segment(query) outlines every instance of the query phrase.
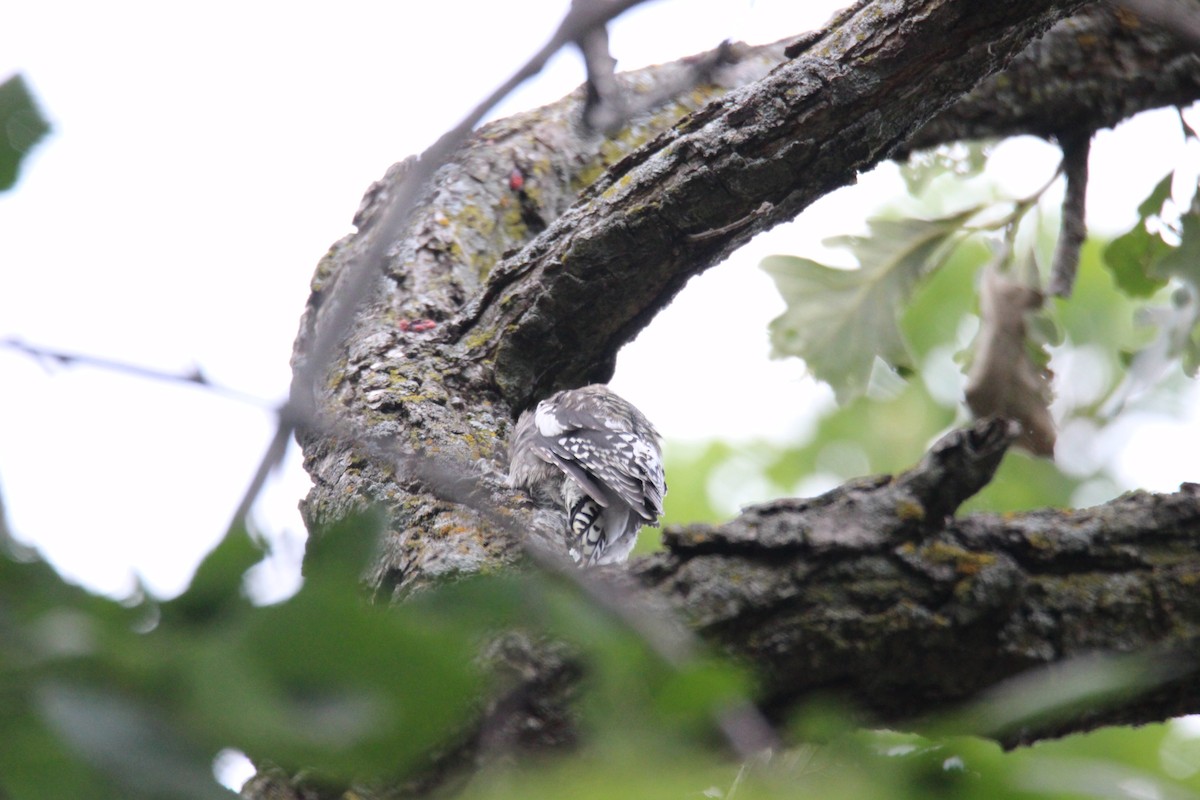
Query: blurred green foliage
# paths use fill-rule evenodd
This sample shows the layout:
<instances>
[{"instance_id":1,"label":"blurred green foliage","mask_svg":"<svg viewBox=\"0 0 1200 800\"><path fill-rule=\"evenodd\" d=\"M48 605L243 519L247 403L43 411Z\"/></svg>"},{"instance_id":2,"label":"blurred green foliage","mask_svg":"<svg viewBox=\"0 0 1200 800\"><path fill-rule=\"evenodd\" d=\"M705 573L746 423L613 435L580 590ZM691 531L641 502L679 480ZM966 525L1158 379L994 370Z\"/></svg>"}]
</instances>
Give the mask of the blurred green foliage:
<instances>
[{"instance_id":1,"label":"blurred green foliage","mask_svg":"<svg viewBox=\"0 0 1200 800\"><path fill-rule=\"evenodd\" d=\"M16 74L0 83L0 191L11 189L18 178L21 162L33 148L51 129L39 110L22 75Z\"/></svg>"},{"instance_id":2,"label":"blurred green foliage","mask_svg":"<svg viewBox=\"0 0 1200 800\"><path fill-rule=\"evenodd\" d=\"M363 517L324 533L299 594L274 606L256 607L246 600L239 581L249 553L246 532L234 529L204 564L188 593L163 604L144 597L120 604L67 585L44 564L11 546L0 562L0 796L7 798L212 798L232 796L212 776L214 757L228 747L266 758L337 797L352 779L378 784L407 775L430 750L451 741L469 719L489 681L478 659L481 643L512 627L571 643L588 669L580 710L585 746L560 758L491 766L471 780L462 796L479 798L576 797L1066 798L1108 796L1200 797L1200 725L1173 723L1130 729L1112 728L1006 752L990 741L964 736L861 730L838 707L817 702L793 719L794 745L775 753L738 762L720 745L714 722L723 707L749 690L746 675L720 660L704 658L676 669L665 664L638 638L562 579L536 574L471 578L433 588L400 607L374 607L358 595L358 574L378 525Z\"/></svg>"}]
</instances>

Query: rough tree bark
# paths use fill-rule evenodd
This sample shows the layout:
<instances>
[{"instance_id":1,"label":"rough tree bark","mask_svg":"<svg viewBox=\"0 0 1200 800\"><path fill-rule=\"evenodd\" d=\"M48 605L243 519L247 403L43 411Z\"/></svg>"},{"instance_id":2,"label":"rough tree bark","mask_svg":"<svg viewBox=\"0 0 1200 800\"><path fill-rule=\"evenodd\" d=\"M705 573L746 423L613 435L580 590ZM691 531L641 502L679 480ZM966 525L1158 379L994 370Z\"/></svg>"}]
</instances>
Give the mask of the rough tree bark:
<instances>
[{"instance_id":1,"label":"rough tree bark","mask_svg":"<svg viewBox=\"0 0 1200 800\"><path fill-rule=\"evenodd\" d=\"M999 422L986 421L943 438L920 465L898 476L861 479L812 500L783 500L748 509L737 519L723 526L693 526L667 531L665 552L642 560L632 568L641 582L668 597L703 637L751 666L762 679L764 707L775 712L817 692L843 695L881 721L912 720L940 712L1022 672L1097 653L1143 653L1147 657L1123 701L992 734L1008 745L1111 723L1142 723L1200 711L1200 557L1200 484L1186 484L1175 494L1130 493L1102 506L1070 512L1051 510L1008 516L978 514L955 520L950 516L959 503L984 486L1020 426L1001 432Z\"/></svg>"},{"instance_id":2,"label":"rough tree bark","mask_svg":"<svg viewBox=\"0 0 1200 800\"><path fill-rule=\"evenodd\" d=\"M381 597L398 598L434 579L516 563L523 550L512 529L548 536L557 520L542 518L503 485L504 449L515 412L556 388L609 379L616 353L695 275L878 162L916 147L965 138L1030 133L1047 136L1107 126L1146 108L1190 102L1200 96L1200 58L1170 37L1104 8L1075 1L896 0L862 3L798 45L742 46L621 77L629 92L646 93L704 76L607 138L577 125L582 90L556 104L488 125L438 175L402 232L378 230L379 210L405 172L400 164L368 193L352 234L336 244L318 268L296 351L300 361L346 264L376 235L395 240L375 288L317 394L318 407L345 424L300 435L314 486L303 507L311 526L366 503L383 504L391 522L369 582ZM666 552L632 565L631 574L664 602L676 605L700 635L750 663L765 677L765 708L779 715L813 689L844 689L865 709L886 720L918 715L970 696L1021 670L1091 650L1129 651L1152 644L1194 653L1200 606L1188 590L1200 576L1200 493L1134 495L1088 512L1047 511L1009 518L971 517L944 524L959 502L946 502L942 485L919 467L910 481L859 481L817 501L785 501L749 511L726 526L667 531ZM1146 720L1200 709L1195 672L1188 672L1155 700L1072 723L1077 728L1105 719Z\"/></svg>"}]
</instances>

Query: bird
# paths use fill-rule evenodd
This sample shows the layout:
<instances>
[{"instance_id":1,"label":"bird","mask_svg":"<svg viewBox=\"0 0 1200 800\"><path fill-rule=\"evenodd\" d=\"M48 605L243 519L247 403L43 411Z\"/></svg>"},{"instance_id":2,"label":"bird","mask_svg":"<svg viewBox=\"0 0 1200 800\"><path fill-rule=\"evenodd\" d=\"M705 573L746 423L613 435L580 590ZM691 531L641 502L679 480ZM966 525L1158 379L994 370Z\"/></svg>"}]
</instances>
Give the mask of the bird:
<instances>
[{"instance_id":1,"label":"bird","mask_svg":"<svg viewBox=\"0 0 1200 800\"><path fill-rule=\"evenodd\" d=\"M537 503L561 507L566 517L564 536L568 554L581 568L625 562L643 525L657 525L667 489L664 475L660 434L641 411L602 384L594 384L557 392L519 415L509 447L509 485L527 490Z\"/></svg>"}]
</instances>

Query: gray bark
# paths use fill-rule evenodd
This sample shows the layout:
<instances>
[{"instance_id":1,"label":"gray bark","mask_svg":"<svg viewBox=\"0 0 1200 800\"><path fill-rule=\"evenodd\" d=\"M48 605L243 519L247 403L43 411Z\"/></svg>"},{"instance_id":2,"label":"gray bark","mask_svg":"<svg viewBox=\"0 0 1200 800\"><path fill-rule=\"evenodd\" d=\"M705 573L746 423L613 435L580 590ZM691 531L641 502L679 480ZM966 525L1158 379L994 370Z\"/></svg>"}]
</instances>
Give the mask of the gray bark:
<instances>
[{"instance_id":1,"label":"gray bark","mask_svg":"<svg viewBox=\"0 0 1200 800\"><path fill-rule=\"evenodd\" d=\"M1141 653L1146 659L1117 697L1091 698L1084 709L989 732L1009 745L1112 723L1143 723L1200 711L1200 598L1194 588L1200 569L1200 485L1188 484L1175 494L1130 493L1102 506L1081 510L1047 510L1015 515L977 514L953 520L952 507L988 480L1003 451L1020 430L1016 422L1003 440L992 422L944 438L921 465L899 476L861 479L812 500L783 500L747 509L738 519L720 526L694 525L666 532L666 552L642 560L632 568L643 584L669 599L702 637L753 669L762 681L762 706L775 714L814 694L842 696L877 722L911 721L944 712L1021 673L1101 653Z\"/></svg>"}]
</instances>

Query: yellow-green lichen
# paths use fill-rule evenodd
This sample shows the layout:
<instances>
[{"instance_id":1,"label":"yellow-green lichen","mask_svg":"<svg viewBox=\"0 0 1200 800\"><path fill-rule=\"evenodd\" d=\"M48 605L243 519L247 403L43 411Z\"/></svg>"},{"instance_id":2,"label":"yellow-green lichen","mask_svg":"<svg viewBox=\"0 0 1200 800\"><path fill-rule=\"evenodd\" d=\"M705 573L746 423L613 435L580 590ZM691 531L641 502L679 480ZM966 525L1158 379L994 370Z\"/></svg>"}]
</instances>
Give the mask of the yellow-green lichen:
<instances>
[{"instance_id":1,"label":"yellow-green lichen","mask_svg":"<svg viewBox=\"0 0 1200 800\"><path fill-rule=\"evenodd\" d=\"M619 178L601 194L601 198L605 200L609 200L630 185L633 180L632 174L626 173Z\"/></svg>"},{"instance_id":2,"label":"yellow-green lichen","mask_svg":"<svg viewBox=\"0 0 1200 800\"><path fill-rule=\"evenodd\" d=\"M905 499L898 502L895 509L895 513L900 520L907 522L920 522L925 520L926 516L926 512L924 506L919 502Z\"/></svg>"},{"instance_id":3,"label":"yellow-green lichen","mask_svg":"<svg viewBox=\"0 0 1200 800\"><path fill-rule=\"evenodd\" d=\"M493 341L493 332L488 328L481 327L472 330L464 339L464 344L467 349L472 351L482 349Z\"/></svg>"},{"instance_id":4,"label":"yellow-green lichen","mask_svg":"<svg viewBox=\"0 0 1200 800\"><path fill-rule=\"evenodd\" d=\"M327 391L332 392L338 389L345 380L345 371L347 367L347 362L344 358L338 360L329 371L326 376L325 387Z\"/></svg>"},{"instance_id":5,"label":"yellow-green lichen","mask_svg":"<svg viewBox=\"0 0 1200 800\"><path fill-rule=\"evenodd\" d=\"M516 243L525 241L529 235L529 229L517 205L509 205L504 208L500 218L500 227L501 235L508 241Z\"/></svg>"},{"instance_id":6,"label":"yellow-green lichen","mask_svg":"<svg viewBox=\"0 0 1200 800\"><path fill-rule=\"evenodd\" d=\"M571 181L571 189L576 192L590 186L602 176L607 169L608 165L601 162L592 162L579 170L573 177Z\"/></svg>"},{"instance_id":7,"label":"yellow-green lichen","mask_svg":"<svg viewBox=\"0 0 1200 800\"><path fill-rule=\"evenodd\" d=\"M1185 586L1194 586L1200 583L1200 573L1196 572L1190 572L1178 576L1178 582Z\"/></svg>"},{"instance_id":8,"label":"yellow-green lichen","mask_svg":"<svg viewBox=\"0 0 1200 800\"><path fill-rule=\"evenodd\" d=\"M485 236L489 236L495 227L495 219L493 214L473 204L466 204L454 216L452 220L455 226L475 231Z\"/></svg>"},{"instance_id":9,"label":"yellow-green lichen","mask_svg":"<svg viewBox=\"0 0 1200 800\"><path fill-rule=\"evenodd\" d=\"M1056 545L1054 541L1050 536L1040 533L1031 533L1026 536L1027 543L1034 549L1044 551L1051 551L1055 549Z\"/></svg>"},{"instance_id":10,"label":"yellow-green lichen","mask_svg":"<svg viewBox=\"0 0 1200 800\"><path fill-rule=\"evenodd\" d=\"M951 564L959 575L974 576L988 566L996 562L996 556L988 553L977 552L944 542L933 542L922 548L922 554L925 559L935 564Z\"/></svg>"},{"instance_id":11,"label":"yellow-green lichen","mask_svg":"<svg viewBox=\"0 0 1200 800\"><path fill-rule=\"evenodd\" d=\"M485 430L480 430L473 433L469 432L459 433L458 438L468 450L470 457L474 460L489 457L494 452L496 436L492 432Z\"/></svg>"}]
</instances>

